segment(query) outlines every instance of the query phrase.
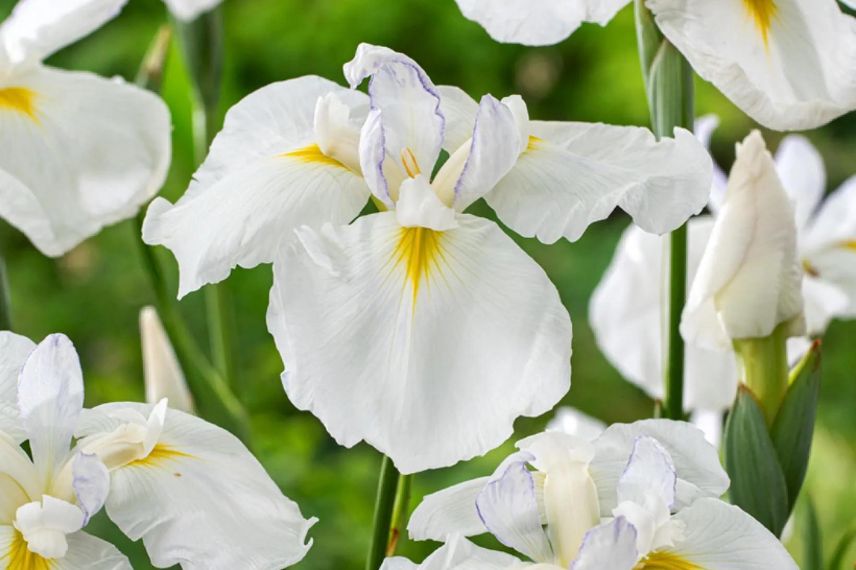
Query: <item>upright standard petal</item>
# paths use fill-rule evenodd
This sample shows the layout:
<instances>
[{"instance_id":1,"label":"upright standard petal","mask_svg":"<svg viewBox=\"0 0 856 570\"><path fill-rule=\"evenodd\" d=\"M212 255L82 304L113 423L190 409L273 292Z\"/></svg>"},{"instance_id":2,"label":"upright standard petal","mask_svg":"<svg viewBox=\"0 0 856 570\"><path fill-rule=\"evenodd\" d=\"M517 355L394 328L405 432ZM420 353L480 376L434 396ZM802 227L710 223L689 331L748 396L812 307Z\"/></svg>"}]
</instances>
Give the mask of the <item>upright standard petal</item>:
<instances>
[{"instance_id":1,"label":"upright standard petal","mask_svg":"<svg viewBox=\"0 0 856 570\"><path fill-rule=\"evenodd\" d=\"M666 250L664 239L644 232L631 224L624 232L609 267L591 297L589 313L597 344L607 358L627 380L642 388L653 398L660 399L664 397L661 352L663 301L662 297L663 261ZM686 373L684 397L684 408L691 410L723 410L730 407L736 395L738 376L733 351L711 350L688 344L686 348ZM705 216L691 219L688 224L689 241L688 280L692 282L713 228L713 219Z\"/></svg>"},{"instance_id":2,"label":"upright standard petal","mask_svg":"<svg viewBox=\"0 0 856 570\"><path fill-rule=\"evenodd\" d=\"M211 10L220 4L222 0L164 0L170 12L178 19L187 22L192 21L204 13Z\"/></svg>"},{"instance_id":3,"label":"upright standard petal","mask_svg":"<svg viewBox=\"0 0 856 570\"><path fill-rule=\"evenodd\" d=\"M18 404L21 422L26 431L34 461L44 484L62 464L68 453L72 437L83 406L83 378L78 357L72 342L62 334L55 334L47 337L33 350L22 369L19 383Z\"/></svg>"},{"instance_id":4,"label":"upright standard petal","mask_svg":"<svg viewBox=\"0 0 856 570\"><path fill-rule=\"evenodd\" d=\"M167 246L177 258L180 270L179 297L210 283L225 279L235 266L250 267L270 262L281 244L292 237L293 229L302 225L319 226L326 222L348 224L359 212L370 197L357 165L347 158L355 154L360 120L366 112L367 98L363 94L348 90L330 81L314 76L306 76L264 87L246 97L228 111L223 129L215 138L208 156L184 196L173 205L160 197L151 203L142 229L145 243ZM345 107L345 113L332 118L327 114L334 105Z\"/></svg>"},{"instance_id":5,"label":"upright standard petal","mask_svg":"<svg viewBox=\"0 0 856 570\"><path fill-rule=\"evenodd\" d=\"M683 536L670 548L651 553L639 565L640 570L652 570L660 568L702 568L712 570L797 570L798 566L778 539L750 516L737 507L715 499L703 498L675 514L674 519L684 525Z\"/></svg>"},{"instance_id":6,"label":"upright standard petal","mask_svg":"<svg viewBox=\"0 0 856 570\"><path fill-rule=\"evenodd\" d=\"M627 4L630 0L456 0L464 16L482 25L493 39L500 42L539 46L555 44L567 38L584 22L593 22L605 26L618 11Z\"/></svg>"},{"instance_id":7,"label":"upright standard petal","mask_svg":"<svg viewBox=\"0 0 856 570\"><path fill-rule=\"evenodd\" d=\"M160 568L180 564L187 570L224 570L238 568L253 570L276 570L294 564L303 558L311 545L306 542L306 533L315 520L305 520L296 504L283 495L261 466L239 440L224 430L183 412L168 409L162 429L149 452L138 457L126 456L124 463L112 464L118 456L114 454L106 459L111 471L111 487L106 506L109 517L133 540L142 540L153 563ZM127 432L122 419L130 412L145 417L153 408L147 405L123 403L105 405L94 409L81 424L78 435L87 437L81 441L82 450L100 455L117 448L104 442L115 442ZM112 440L102 431L110 425L115 427Z\"/></svg>"},{"instance_id":8,"label":"upright standard petal","mask_svg":"<svg viewBox=\"0 0 856 570\"><path fill-rule=\"evenodd\" d=\"M552 243L563 237L573 241L579 238L591 223L605 218L618 206L633 216L635 223L648 232L661 234L679 227L692 215L701 211L707 202L711 187L712 165L710 157L700 142L688 131L676 129L675 138L657 141L649 130L638 127L620 127L596 124L533 121L530 125L528 145L515 166L485 198L503 222L522 235L536 238L545 243Z\"/></svg>"},{"instance_id":9,"label":"upright standard petal","mask_svg":"<svg viewBox=\"0 0 856 570\"><path fill-rule=\"evenodd\" d=\"M0 433L4 433L18 443L26 438L26 434L19 422L18 411L18 379L22 368L28 357L36 345L27 338L8 331L0 331Z\"/></svg>"},{"instance_id":10,"label":"upright standard petal","mask_svg":"<svg viewBox=\"0 0 856 570\"><path fill-rule=\"evenodd\" d=\"M11 15L0 27L0 39L12 63L34 62L41 61L56 51L88 35L119 14L127 0L65 0L58 2L51 0L20 0Z\"/></svg>"},{"instance_id":11,"label":"upright standard petal","mask_svg":"<svg viewBox=\"0 0 856 570\"><path fill-rule=\"evenodd\" d=\"M370 78L368 90L372 109L378 113L375 117L379 124L366 123L363 137L367 134L365 129L371 127L376 135L372 138L384 148L380 163L376 152L368 153L361 151L362 167L365 172L382 170L382 187L372 187L373 192L381 197L386 193L394 203L397 198L398 186L403 179L421 173L428 175L432 172L443 144L445 119L441 110L439 92L423 69L409 57L385 47L363 43L359 45L354 58L344 66L345 77L352 88Z\"/></svg>"},{"instance_id":12,"label":"upright standard petal","mask_svg":"<svg viewBox=\"0 0 856 570\"><path fill-rule=\"evenodd\" d=\"M835 0L765 0L714 2L701 2L693 0L647 0L646 4L654 13L658 27L686 58L701 77L711 82L748 115L766 127L779 130L812 129L856 108L856 21L842 13Z\"/></svg>"},{"instance_id":13,"label":"upright standard petal","mask_svg":"<svg viewBox=\"0 0 856 570\"><path fill-rule=\"evenodd\" d=\"M797 239L793 208L777 176L773 159L766 149L760 133L754 131L737 148L737 158L730 175L726 200L715 222L708 245L701 261L682 317L681 333L689 343L715 349L729 349L732 339L766 337L779 325L787 322L789 336L799 336L805 329L802 294L802 269L797 259Z\"/></svg>"},{"instance_id":14,"label":"upright standard petal","mask_svg":"<svg viewBox=\"0 0 856 570\"><path fill-rule=\"evenodd\" d=\"M0 216L22 231L43 253L53 256L61 255L105 226L130 217L159 190L166 176L171 154L169 113L164 103L155 95L117 79L109 80L85 72L69 72L38 66L24 73L16 74L12 85L0 85L0 102L5 91L12 90L17 94L16 105L0 108Z\"/></svg>"},{"instance_id":15,"label":"upright standard petal","mask_svg":"<svg viewBox=\"0 0 856 570\"><path fill-rule=\"evenodd\" d=\"M274 266L275 276L267 322L286 365L282 383L295 406L315 413L338 443L350 447L363 439L391 457L400 471L408 473L450 465L491 450L511 435L513 419L521 415L538 415L550 409L569 388L571 321L543 270L510 240L494 222L459 214L458 227L444 232L399 226L394 212L362 217L348 227L299 230L299 241L284 249Z\"/></svg>"}]
</instances>

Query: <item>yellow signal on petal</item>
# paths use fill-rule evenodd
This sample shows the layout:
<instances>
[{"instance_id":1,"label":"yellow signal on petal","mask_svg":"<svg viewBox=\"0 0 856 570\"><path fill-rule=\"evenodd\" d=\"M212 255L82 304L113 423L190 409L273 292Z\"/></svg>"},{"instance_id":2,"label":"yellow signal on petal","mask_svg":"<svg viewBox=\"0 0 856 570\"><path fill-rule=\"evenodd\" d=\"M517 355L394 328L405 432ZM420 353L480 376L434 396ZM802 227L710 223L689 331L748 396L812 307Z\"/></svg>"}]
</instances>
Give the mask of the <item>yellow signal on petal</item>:
<instances>
[{"instance_id":1,"label":"yellow signal on petal","mask_svg":"<svg viewBox=\"0 0 856 570\"><path fill-rule=\"evenodd\" d=\"M752 17L763 39L765 46L768 46L769 36L769 32L778 9L774 0L743 0L745 6Z\"/></svg>"},{"instance_id":2,"label":"yellow signal on petal","mask_svg":"<svg viewBox=\"0 0 856 570\"><path fill-rule=\"evenodd\" d=\"M26 542L21 533L15 530L9 551L3 558L0 558L0 565L6 570L51 570L56 567L54 561L46 559L30 551Z\"/></svg>"},{"instance_id":3,"label":"yellow signal on petal","mask_svg":"<svg viewBox=\"0 0 856 570\"><path fill-rule=\"evenodd\" d=\"M28 88L22 87L6 87L0 89L0 111L6 110L19 113L39 124L39 121L35 104L36 92Z\"/></svg>"},{"instance_id":4,"label":"yellow signal on petal","mask_svg":"<svg viewBox=\"0 0 856 570\"><path fill-rule=\"evenodd\" d=\"M420 227L409 227L401 229L393 255L396 266L404 265L406 277L411 284L414 306L421 284L427 279L430 272L439 269L439 262L443 259L442 244L442 232Z\"/></svg>"},{"instance_id":5,"label":"yellow signal on petal","mask_svg":"<svg viewBox=\"0 0 856 570\"><path fill-rule=\"evenodd\" d=\"M666 551L658 551L650 554L634 567L634 570L705 570L701 567L674 553Z\"/></svg>"},{"instance_id":6,"label":"yellow signal on petal","mask_svg":"<svg viewBox=\"0 0 856 570\"><path fill-rule=\"evenodd\" d=\"M183 458L193 458L193 456L175 449L164 444L158 443L153 449L149 455L144 458L129 463L126 467L161 467L166 463L173 460Z\"/></svg>"},{"instance_id":7,"label":"yellow signal on petal","mask_svg":"<svg viewBox=\"0 0 856 570\"><path fill-rule=\"evenodd\" d=\"M323 153L317 144L312 144L290 152L282 153L280 156L288 158L293 158L305 163L314 164L318 164L342 168L347 170L349 168L339 161Z\"/></svg>"},{"instance_id":8,"label":"yellow signal on petal","mask_svg":"<svg viewBox=\"0 0 856 570\"><path fill-rule=\"evenodd\" d=\"M856 251L856 240L847 240L842 243L842 247L845 249L850 249L848 250Z\"/></svg>"}]
</instances>

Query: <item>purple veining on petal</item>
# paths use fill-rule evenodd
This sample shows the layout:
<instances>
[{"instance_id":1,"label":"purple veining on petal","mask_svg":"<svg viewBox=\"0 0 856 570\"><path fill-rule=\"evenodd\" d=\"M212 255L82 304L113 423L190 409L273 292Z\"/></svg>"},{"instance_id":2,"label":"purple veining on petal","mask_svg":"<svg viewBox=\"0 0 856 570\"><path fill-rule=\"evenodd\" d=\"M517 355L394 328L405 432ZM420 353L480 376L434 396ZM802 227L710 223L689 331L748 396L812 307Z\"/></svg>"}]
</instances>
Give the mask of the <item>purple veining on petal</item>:
<instances>
[{"instance_id":1,"label":"purple veining on petal","mask_svg":"<svg viewBox=\"0 0 856 570\"><path fill-rule=\"evenodd\" d=\"M480 103L478 111L474 120L473 133L470 146L470 150L467 157L463 168L455 184L454 191L454 202L458 200L461 190L461 186L470 166L473 155L477 147L477 140L479 132L479 125L483 109L482 104L487 102L492 105L501 104L492 95L485 95Z\"/></svg>"},{"instance_id":2,"label":"purple veining on petal","mask_svg":"<svg viewBox=\"0 0 856 570\"><path fill-rule=\"evenodd\" d=\"M630 532L632 537L632 545L636 543L638 532L635 526L628 521L623 515L615 518L612 522L608 523L612 531L612 541L615 545L625 532ZM581 562L583 562L583 554L586 549L591 547L593 538L602 530L603 525L599 525L586 532L575 559L570 566L570 570L576 570Z\"/></svg>"},{"instance_id":3,"label":"purple veining on petal","mask_svg":"<svg viewBox=\"0 0 856 570\"><path fill-rule=\"evenodd\" d=\"M643 441L649 440L654 443L655 447L662 455L666 460L666 464L673 475L671 483L672 491L672 500L667 506L670 511L674 508L677 498L677 472L670 454L655 438L644 435L638 435L634 439L633 449L619 479L619 484L627 473L637 455L639 443Z\"/></svg>"},{"instance_id":4,"label":"purple veining on petal","mask_svg":"<svg viewBox=\"0 0 856 570\"><path fill-rule=\"evenodd\" d=\"M75 456L72 471L72 487L74 491L78 506L84 514L84 527L91 518L102 508L109 488L109 472L98 457L94 454L87 454L81 451ZM78 466L86 463L101 466L95 473L88 471L82 474Z\"/></svg>"}]
</instances>

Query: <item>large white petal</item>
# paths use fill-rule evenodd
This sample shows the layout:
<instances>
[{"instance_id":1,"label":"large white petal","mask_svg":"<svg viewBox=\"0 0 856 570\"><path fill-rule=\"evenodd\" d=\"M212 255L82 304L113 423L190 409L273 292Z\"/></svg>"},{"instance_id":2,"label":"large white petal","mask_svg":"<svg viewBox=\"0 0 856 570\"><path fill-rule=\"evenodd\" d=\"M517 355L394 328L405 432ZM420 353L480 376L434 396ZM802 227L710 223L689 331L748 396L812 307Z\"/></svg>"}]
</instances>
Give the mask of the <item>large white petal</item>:
<instances>
[{"instance_id":1,"label":"large white petal","mask_svg":"<svg viewBox=\"0 0 856 570\"><path fill-rule=\"evenodd\" d=\"M805 330L801 282L803 271L797 259L797 239L793 208L775 171L775 165L759 132L753 131L737 149L737 158L730 175L726 200L717 218L693 283L681 321L681 332L687 342L708 348L728 350L732 339L766 337L779 325L788 322L790 336L798 336Z\"/></svg>"},{"instance_id":2,"label":"large white petal","mask_svg":"<svg viewBox=\"0 0 856 570\"><path fill-rule=\"evenodd\" d=\"M551 243L563 237L573 241L579 238L591 223L605 218L618 206L632 216L636 224L646 231L661 234L672 230L703 209L710 193L712 172L711 159L701 143L688 131L676 129L674 139L666 138L658 142L649 130L638 127L621 127L599 124L532 121L530 143L515 166L485 198L503 222L522 235Z\"/></svg>"},{"instance_id":3,"label":"large white petal","mask_svg":"<svg viewBox=\"0 0 856 570\"><path fill-rule=\"evenodd\" d=\"M57 570L132 570L130 563L124 555L110 543L81 531L67 536L68 551L63 558L51 560L49 563L39 557L41 561L45 562L45 566ZM11 526L0 526L0 566L12 568L19 568L20 559L12 566L12 560L24 553L21 549L27 549L26 544L21 540L18 532Z\"/></svg>"},{"instance_id":4,"label":"large white petal","mask_svg":"<svg viewBox=\"0 0 856 570\"><path fill-rule=\"evenodd\" d=\"M688 423L668 420L644 420L629 424L613 424L595 441L596 453L590 467L598 488L600 505L603 512L608 512L617 505L616 487L629 459L636 439L640 436L650 436L666 449L671 457L677 473L677 504L687 505L700 496L719 497L727 490L730 482L720 463L717 449L707 442L702 432Z\"/></svg>"},{"instance_id":5,"label":"large white petal","mask_svg":"<svg viewBox=\"0 0 856 570\"><path fill-rule=\"evenodd\" d=\"M83 380L79 360L74 346L65 335L54 334L45 338L33 351L22 368L19 385L18 402L21 422L26 431L35 464L45 484L68 455L72 436L83 406Z\"/></svg>"},{"instance_id":6,"label":"large white petal","mask_svg":"<svg viewBox=\"0 0 856 570\"><path fill-rule=\"evenodd\" d=\"M612 18L630 0L456 0L464 16L482 25L494 40L501 42L538 46L555 44L567 38L584 22L594 22L605 26Z\"/></svg>"},{"instance_id":7,"label":"large white petal","mask_svg":"<svg viewBox=\"0 0 856 570\"><path fill-rule=\"evenodd\" d=\"M776 0L772 2L746 2L739 0L708 2L693 0L647 0L646 5L654 12L657 24L666 36L683 54L701 77L711 82L753 119L770 128L784 130L815 128L856 107L856 21L843 14L834 0Z\"/></svg>"},{"instance_id":8,"label":"large white petal","mask_svg":"<svg viewBox=\"0 0 856 570\"><path fill-rule=\"evenodd\" d=\"M550 409L569 388L570 318L544 272L491 221L459 214L457 228L441 233L399 226L392 211L361 218L348 227L325 226L321 231L299 230L299 241L284 249L276 264L267 325L287 366L282 383L295 406L315 413L338 442L349 447L364 439L392 458L401 472L414 472L453 464L491 450L511 435L513 419L521 415L536 416Z\"/></svg>"},{"instance_id":9,"label":"large white petal","mask_svg":"<svg viewBox=\"0 0 856 570\"><path fill-rule=\"evenodd\" d=\"M15 110L0 110L0 215L27 235L43 253L54 256L61 255L105 226L130 217L158 191L166 176L171 154L169 113L163 101L151 93L117 79L109 80L86 72L68 72L39 66L11 78L11 86L23 90L25 105Z\"/></svg>"},{"instance_id":10,"label":"large white petal","mask_svg":"<svg viewBox=\"0 0 856 570\"><path fill-rule=\"evenodd\" d=\"M178 19L184 21L191 21L198 17L203 13L212 9L221 3L222 0L164 0L170 12Z\"/></svg>"},{"instance_id":11,"label":"large white petal","mask_svg":"<svg viewBox=\"0 0 856 570\"><path fill-rule=\"evenodd\" d=\"M481 534L487 531L476 509L476 499L489 481L489 477L482 477L460 483L425 496L412 513L407 528L410 538L414 540L428 540L443 541L452 535L473 536Z\"/></svg>"},{"instance_id":12,"label":"large white petal","mask_svg":"<svg viewBox=\"0 0 856 570\"><path fill-rule=\"evenodd\" d=\"M26 438L26 434L19 422L18 415L18 378L21 370L29 355L36 345L27 338L8 331L0 331L0 433L4 433L18 443Z\"/></svg>"},{"instance_id":13,"label":"large white petal","mask_svg":"<svg viewBox=\"0 0 856 570\"><path fill-rule=\"evenodd\" d=\"M368 99L363 94L348 90L330 81L315 76L307 76L264 87L247 96L228 111L223 129L215 138L208 156L184 196L173 205L161 198L154 201L148 211L143 228L143 240L150 244L166 245L175 255L180 267L179 296L227 277L232 268L238 265L248 268L271 261L280 244L292 237L292 230L302 225L319 226L326 222L347 223L358 214L367 201L369 193L357 170L322 152L314 126L315 111L318 99L332 92L357 115L363 112Z\"/></svg>"},{"instance_id":14,"label":"large white petal","mask_svg":"<svg viewBox=\"0 0 856 570\"><path fill-rule=\"evenodd\" d=\"M839 316L847 316L850 305L850 297L845 289L829 281L823 280L808 274L804 276L802 288L806 323L806 333L811 336L820 336L825 332L831 320Z\"/></svg>"},{"instance_id":15,"label":"large white petal","mask_svg":"<svg viewBox=\"0 0 856 570\"><path fill-rule=\"evenodd\" d=\"M19 0L11 16L5 20L0 28L0 40L4 45L12 63L43 60L49 55L89 34L119 14L127 0L64 0L60 3L53 0Z\"/></svg>"},{"instance_id":16,"label":"large white petal","mask_svg":"<svg viewBox=\"0 0 856 570\"><path fill-rule=\"evenodd\" d=\"M559 431L579 438L588 441L592 441L602 434L607 427L605 423L598 419L588 415L572 407L567 406L563 406L556 409L554 418L547 424L547 431Z\"/></svg>"},{"instance_id":17,"label":"large white petal","mask_svg":"<svg viewBox=\"0 0 856 570\"><path fill-rule=\"evenodd\" d=\"M598 346L624 377L644 390L653 398L662 399L664 395L661 357L664 273L663 262L667 246L666 239L646 233L631 225L626 229L619 242L613 260L591 297L589 313ZM724 410L732 404L736 393L738 377L734 351L711 350L687 344L685 357L686 371L684 398L684 409ZM699 217L689 221L688 281L693 279L712 230L713 220L709 217Z\"/></svg>"},{"instance_id":18,"label":"large white petal","mask_svg":"<svg viewBox=\"0 0 856 570\"><path fill-rule=\"evenodd\" d=\"M677 513L674 519L685 524L684 536L669 550L695 566L709 570L795 570L799 568L779 540L759 523L739 508L716 499L704 498Z\"/></svg>"},{"instance_id":19,"label":"large white petal","mask_svg":"<svg viewBox=\"0 0 856 570\"><path fill-rule=\"evenodd\" d=\"M445 119L440 107L440 94L423 69L409 57L385 47L363 43L359 45L354 58L344 66L345 76L351 87L357 87L365 78L370 78L368 90L372 109L380 112L382 135L378 140L385 151L384 156L390 164L386 165L377 164L375 154L367 161L365 155L361 164L364 172L383 167L387 178L385 191L395 201L398 181L388 170L395 170L400 176L403 170L402 161L408 159L415 161L415 167L426 175L430 174L439 155L443 142ZM375 194L384 195L384 189L374 187Z\"/></svg>"},{"instance_id":20,"label":"large white petal","mask_svg":"<svg viewBox=\"0 0 856 570\"><path fill-rule=\"evenodd\" d=\"M315 520L304 520L296 503L284 496L262 467L239 440L224 430L193 416L169 409L160 439L148 457L119 468L111 472L111 490L106 504L107 514L132 541L142 539L153 563L161 568L179 564L186 570L211 570L241 568L252 570L277 570L295 563L303 558L311 544L306 542L306 533ZM124 409L132 409L147 415L153 406L123 403L100 406L93 411L97 415L108 415ZM99 425L90 415L81 434L92 435L92 429Z\"/></svg>"}]
</instances>

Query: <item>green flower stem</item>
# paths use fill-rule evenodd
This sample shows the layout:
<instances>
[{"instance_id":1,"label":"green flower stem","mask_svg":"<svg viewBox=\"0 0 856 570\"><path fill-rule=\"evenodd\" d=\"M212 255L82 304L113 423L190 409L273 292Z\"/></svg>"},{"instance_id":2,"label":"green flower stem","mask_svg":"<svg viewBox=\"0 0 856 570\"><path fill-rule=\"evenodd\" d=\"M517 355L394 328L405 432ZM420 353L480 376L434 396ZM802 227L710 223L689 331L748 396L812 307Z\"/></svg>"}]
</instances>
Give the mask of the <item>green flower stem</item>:
<instances>
[{"instance_id":1,"label":"green flower stem","mask_svg":"<svg viewBox=\"0 0 856 570\"><path fill-rule=\"evenodd\" d=\"M218 109L220 98L223 58L223 24L221 12L218 8L203 14L192 22L174 22L179 36L179 42L192 87L192 121L195 164L200 165L204 160L211 142L219 126ZM236 370L234 344L235 317L229 289L226 282L207 286L204 291L206 304L210 346L215 366L229 384L233 384Z\"/></svg>"},{"instance_id":2,"label":"green flower stem","mask_svg":"<svg viewBox=\"0 0 856 570\"><path fill-rule=\"evenodd\" d=\"M143 266L148 274L164 326L175 348L176 355L187 378L189 386L199 409L200 415L228 429L247 443L249 436L249 421L246 412L223 378L200 349L184 320L169 286L163 267L155 251L141 241L144 208L136 217L133 224L134 240L138 247ZM154 91L159 90L165 63L172 35L170 27L166 25L161 27L150 46L136 79L138 86Z\"/></svg>"},{"instance_id":3,"label":"green flower stem","mask_svg":"<svg viewBox=\"0 0 856 570\"><path fill-rule=\"evenodd\" d=\"M658 138L671 137L676 127L682 127L692 131L694 122L694 94L692 69L682 55L659 31L651 13L644 5L644 0L635 0L637 36L653 131ZM685 225L669 234L668 274L666 278L667 297L665 321L667 327L663 352L664 366L665 399L663 405L663 416L672 419L684 419L683 392L685 357L684 343L679 330L681 315L686 300L687 284L687 230Z\"/></svg>"},{"instance_id":4,"label":"green flower stem","mask_svg":"<svg viewBox=\"0 0 856 570\"><path fill-rule=\"evenodd\" d=\"M412 483L413 475L401 475L398 481L396 493L386 551L386 557L393 556L399 543L405 529L407 519L409 515L409 509Z\"/></svg>"},{"instance_id":5,"label":"green flower stem","mask_svg":"<svg viewBox=\"0 0 856 570\"><path fill-rule=\"evenodd\" d=\"M381 466L375 505L372 537L366 564L366 570L378 570L387 554L390 547L390 537L392 529L393 517L399 488L403 487L402 481L403 477L397 470L389 457L384 455Z\"/></svg>"},{"instance_id":6,"label":"green flower stem","mask_svg":"<svg viewBox=\"0 0 856 570\"><path fill-rule=\"evenodd\" d=\"M6 277L6 272L5 261L1 252L0 254L0 330L11 330L12 326L10 298L7 278Z\"/></svg>"},{"instance_id":7,"label":"green flower stem","mask_svg":"<svg viewBox=\"0 0 856 570\"><path fill-rule=\"evenodd\" d=\"M735 340L733 344L742 368L742 379L754 396L763 410L768 426L772 426L788 388L789 374L786 345L789 323L783 323L776 328L771 335L766 337Z\"/></svg>"}]
</instances>

